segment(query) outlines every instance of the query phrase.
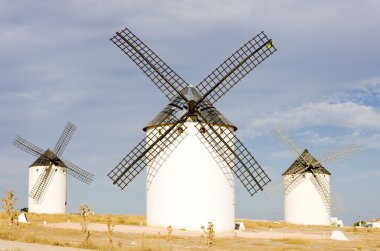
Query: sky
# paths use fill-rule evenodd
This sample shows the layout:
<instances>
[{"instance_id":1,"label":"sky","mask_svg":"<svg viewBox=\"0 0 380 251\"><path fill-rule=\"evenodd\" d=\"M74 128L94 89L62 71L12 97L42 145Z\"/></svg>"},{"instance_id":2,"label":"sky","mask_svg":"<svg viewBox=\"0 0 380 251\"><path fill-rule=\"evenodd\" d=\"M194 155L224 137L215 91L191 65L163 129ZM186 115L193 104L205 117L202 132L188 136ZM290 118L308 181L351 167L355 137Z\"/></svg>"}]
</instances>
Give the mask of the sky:
<instances>
[{"instance_id":1,"label":"sky","mask_svg":"<svg viewBox=\"0 0 380 251\"><path fill-rule=\"evenodd\" d=\"M90 186L70 177L68 181L68 212L77 212L80 204L87 204L97 213L145 214L145 173L140 175L123 191L113 185L106 175L144 136L142 129L167 103L166 98L128 57L109 41L115 32L127 27L163 59L172 69L189 83L196 85L236 50L261 30L271 38L278 51L243 79L216 104L216 108L238 127L237 136L246 145L274 182L281 179L281 175L294 160L294 156L286 150L272 134L272 129L278 126L285 128L299 144L316 156L354 142L362 147L359 154L325 166L331 173L331 189L342 201L345 210L332 215L340 216L347 225L361 219L368 220L380 216L380 166L380 52L378 48L380 41L380 1L229 1L225 0L161 1L91 1L87 0L59 1L26 1L0 0L0 195L5 195L7 190L13 190L18 198L17 208L27 207L28 179L28 166L36 159L11 145L15 136L19 135L43 149L53 148L67 122L73 122L78 128L63 155L64 158L95 174L95 179ZM236 188L236 218L283 220L283 196L280 192L273 200L262 192L251 197L237 181Z\"/></svg>"}]
</instances>

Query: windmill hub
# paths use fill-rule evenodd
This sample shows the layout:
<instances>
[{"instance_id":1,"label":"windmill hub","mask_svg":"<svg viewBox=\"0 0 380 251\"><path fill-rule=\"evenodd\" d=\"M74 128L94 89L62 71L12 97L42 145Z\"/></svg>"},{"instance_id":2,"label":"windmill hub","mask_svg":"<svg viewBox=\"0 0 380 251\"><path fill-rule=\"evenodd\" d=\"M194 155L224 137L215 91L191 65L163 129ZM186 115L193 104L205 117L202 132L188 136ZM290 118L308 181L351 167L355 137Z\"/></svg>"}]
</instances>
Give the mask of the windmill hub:
<instances>
[{"instance_id":1,"label":"windmill hub","mask_svg":"<svg viewBox=\"0 0 380 251\"><path fill-rule=\"evenodd\" d=\"M190 100L188 103L188 110L191 116L192 115L196 115L196 110L198 109L197 104L198 103L194 100Z\"/></svg>"},{"instance_id":2,"label":"windmill hub","mask_svg":"<svg viewBox=\"0 0 380 251\"><path fill-rule=\"evenodd\" d=\"M206 118L207 123L215 125L230 126L237 130L236 126L234 125L220 112L207 100L203 100L200 104L197 105L197 101L201 99L202 95L199 90L191 86L186 86L181 92L182 95L185 96L188 101L185 101L182 97L178 95L174 97L171 101L155 118L144 127L145 132L148 128L155 127L170 124L178 121L178 117L186 112L188 113L186 119L183 120L194 122L199 122L199 114Z\"/></svg>"}]
</instances>

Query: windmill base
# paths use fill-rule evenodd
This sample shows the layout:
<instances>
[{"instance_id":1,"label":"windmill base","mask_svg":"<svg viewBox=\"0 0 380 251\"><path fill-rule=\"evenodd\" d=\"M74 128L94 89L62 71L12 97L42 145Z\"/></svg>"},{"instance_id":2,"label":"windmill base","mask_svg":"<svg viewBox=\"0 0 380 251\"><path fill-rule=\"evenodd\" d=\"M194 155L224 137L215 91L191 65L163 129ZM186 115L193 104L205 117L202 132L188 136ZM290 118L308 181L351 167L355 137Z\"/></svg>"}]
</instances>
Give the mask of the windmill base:
<instances>
[{"instance_id":1,"label":"windmill base","mask_svg":"<svg viewBox=\"0 0 380 251\"><path fill-rule=\"evenodd\" d=\"M304 176L299 183L293 188L289 192L285 191L284 209L285 217L285 222L290 224L311 225L331 225L330 218L330 207L324 204L330 202L324 202L310 179L312 175L311 173L305 173ZM325 180L326 191L330 191L329 182L329 175L321 174L316 174L322 176L319 178ZM293 175L284 175L284 184L288 184L293 179Z\"/></svg>"},{"instance_id":2,"label":"windmill base","mask_svg":"<svg viewBox=\"0 0 380 251\"><path fill-rule=\"evenodd\" d=\"M183 132L187 134L182 141L171 149L172 151L169 156L161 166L149 166L147 180L147 223L149 226L172 227L177 229L196 230L200 231L202 226L207 227L208 222L213 222L215 231L233 231L235 226L235 204L234 195L233 176L229 168L227 172L222 170L210 153L200 140L198 130L195 126L195 122L185 122L186 130ZM232 131L227 126L225 131Z\"/></svg>"},{"instance_id":3,"label":"windmill base","mask_svg":"<svg viewBox=\"0 0 380 251\"><path fill-rule=\"evenodd\" d=\"M45 192L39 201L37 201L30 197L28 197L28 211L32 213L60 214L66 214L66 192L67 176L65 172L60 168L53 165L51 170L55 173L52 176L51 180L43 184L47 186L46 187ZM48 168L48 166L30 166L29 169L29 194L30 194L40 174L42 169Z\"/></svg>"}]
</instances>

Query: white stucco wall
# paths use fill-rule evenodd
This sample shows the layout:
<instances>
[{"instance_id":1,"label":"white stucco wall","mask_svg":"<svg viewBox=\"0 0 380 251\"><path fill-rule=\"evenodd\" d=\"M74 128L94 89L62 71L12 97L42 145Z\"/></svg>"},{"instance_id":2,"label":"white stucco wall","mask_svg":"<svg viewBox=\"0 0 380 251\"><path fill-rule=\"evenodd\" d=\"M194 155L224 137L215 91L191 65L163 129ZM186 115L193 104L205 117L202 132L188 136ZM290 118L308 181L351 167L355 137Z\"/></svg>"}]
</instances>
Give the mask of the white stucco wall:
<instances>
[{"instance_id":1,"label":"white stucco wall","mask_svg":"<svg viewBox=\"0 0 380 251\"><path fill-rule=\"evenodd\" d=\"M185 125L188 128L184 131L187 135L183 140L172 152L166 160L159 168L158 172L154 176L150 176L157 167L148 166L147 195L147 224L150 226L162 226L166 227L170 225L174 228L192 230L200 230L201 226L207 226L209 222L213 222L215 231L231 231L234 229L235 213L235 202L232 170L228 169L223 171L196 135L198 131L194 122L186 122ZM232 128L225 128L226 133L231 132ZM149 135L151 129L146 131Z\"/></svg>"},{"instance_id":2,"label":"white stucco wall","mask_svg":"<svg viewBox=\"0 0 380 251\"><path fill-rule=\"evenodd\" d=\"M28 202L29 212L38 213L60 214L64 214L66 212L67 184L67 174L62 168L52 165L52 171L54 174L51 181L41 202L39 204L33 199L28 196ZM29 195L33 188L42 170L49 167L43 166L34 166L29 168Z\"/></svg>"},{"instance_id":3,"label":"white stucco wall","mask_svg":"<svg viewBox=\"0 0 380 251\"><path fill-rule=\"evenodd\" d=\"M286 192L284 196L285 199L284 204L285 222L294 224L311 225L330 225L330 209L326 207L319 193L310 179L312 175L311 173L306 173L305 176L301 182L287 194ZM318 174L322 180L322 178L326 180L325 185L329 195L329 199L330 197L329 175ZM284 175L284 184L286 185L289 181L293 179L291 175Z\"/></svg>"}]
</instances>

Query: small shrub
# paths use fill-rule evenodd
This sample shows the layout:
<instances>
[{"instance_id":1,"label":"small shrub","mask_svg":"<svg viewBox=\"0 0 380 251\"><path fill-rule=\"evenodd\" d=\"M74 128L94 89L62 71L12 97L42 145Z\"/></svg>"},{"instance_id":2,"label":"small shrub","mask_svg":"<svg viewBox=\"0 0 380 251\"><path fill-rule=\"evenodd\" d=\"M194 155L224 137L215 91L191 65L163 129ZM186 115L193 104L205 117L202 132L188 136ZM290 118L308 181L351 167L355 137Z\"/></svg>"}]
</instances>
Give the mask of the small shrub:
<instances>
[{"instance_id":1,"label":"small shrub","mask_svg":"<svg viewBox=\"0 0 380 251\"><path fill-rule=\"evenodd\" d=\"M173 231L172 226L168 226L167 229L168 234L167 235L167 240L170 244L172 240L172 229Z\"/></svg>"},{"instance_id":2,"label":"small shrub","mask_svg":"<svg viewBox=\"0 0 380 251\"><path fill-rule=\"evenodd\" d=\"M81 205L79 209L80 209L80 214L82 218L81 227L82 232L84 235L84 242L85 246L89 246L90 242L90 240L89 240L91 235L90 231L88 229L88 223L87 218L90 214L91 213L91 209L86 205Z\"/></svg>"},{"instance_id":3,"label":"small shrub","mask_svg":"<svg viewBox=\"0 0 380 251\"><path fill-rule=\"evenodd\" d=\"M16 203L17 200L15 196L14 195L13 191L7 191L6 196L2 198L2 206L1 206L4 210L4 211L7 216L9 225L9 229L10 231L13 227L13 226L18 224L17 218L18 216L16 212L14 211L14 207Z\"/></svg>"},{"instance_id":4,"label":"small shrub","mask_svg":"<svg viewBox=\"0 0 380 251\"><path fill-rule=\"evenodd\" d=\"M212 222L208 222L208 226L206 231L204 226L201 227L205 235L202 235L202 237L206 238L207 250L209 250L213 248L216 244L215 233L213 228L213 224Z\"/></svg>"},{"instance_id":5,"label":"small shrub","mask_svg":"<svg viewBox=\"0 0 380 251\"><path fill-rule=\"evenodd\" d=\"M353 226L353 227L357 227L362 226L363 228L366 224L366 222L364 221L358 221L354 223Z\"/></svg>"},{"instance_id":6,"label":"small shrub","mask_svg":"<svg viewBox=\"0 0 380 251\"><path fill-rule=\"evenodd\" d=\"M108 247L111 251L113 248L113 241L112 237L113 233L114 225L112 222L112 220L111 216L108 216L107 219L107 232L109 243L108 242Z\"/></svg>"}]
</instances>

